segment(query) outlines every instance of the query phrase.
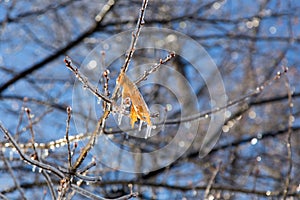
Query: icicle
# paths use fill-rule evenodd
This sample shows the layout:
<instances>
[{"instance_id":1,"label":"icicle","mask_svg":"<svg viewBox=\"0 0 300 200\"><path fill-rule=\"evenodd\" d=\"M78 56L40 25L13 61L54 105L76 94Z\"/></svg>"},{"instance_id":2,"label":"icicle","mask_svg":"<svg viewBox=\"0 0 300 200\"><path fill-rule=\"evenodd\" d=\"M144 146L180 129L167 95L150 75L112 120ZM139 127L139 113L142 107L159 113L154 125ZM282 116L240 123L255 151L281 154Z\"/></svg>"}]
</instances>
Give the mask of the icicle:
<instances>
[{"instance_id":1,"label":"icicle","mask_svg":"<svg viewBox=\"0 0 300 200\"><path fill-rule=\"evenodd\" d=\"M34 164L32 167L32 172L35 172L36 168L36 166Z\"/></svg>"},{"instance_id":2,"label":"icicle","mask_svg":"<svg viewBox=\"0 0 300 200\"><path fill-rule=\"evenodd\" d=\"M105 125L106 119L103 119L102 121L101 128L103 129Z\"/></svg>"},{"instance_id":3,"label":"icicle","mask_svg":"<svg viewBox=\"0 0 300 200\"><path fill-rule=\"evenodd\" d=\"M124 98L121 98L121 102L120 107L118 118L118 125L121 125L123 115L122 110L123 112L123 105L124 107L123 102L124 104L123 99Z\"/></svg>"},{"instance_id":4,"label":"icicle","mask_svg":"<svg viewBox=\"0 0 300 200\"><path fill-rule=\"evenodd\" d=\"M147 126L145 138L146 140L149 136L150 138L152 126L147 124Z\"/></svg>"},{"instance_id":5,"label":"icicle","mask_svg":"<svg viewBox=\"0 0 300 200\"><path fill-rule=\"evenodd\" d=\"M44 150L42 154L42 158L45 159L49 154L49 150L48 149L44 149Z\"/></svg>"},{"instance_id":6,"label":"icicle","mask_svg":"<svg viewBox=\"0 0 300 200\"><path fill-rule=\"evenodd\" d=\"M41 173L42 172L42 168L39 168L38 172Z\"/></svg>"},{"instance_id":7,"label":"icicle","mask_svg":"<svg viewBox=\"0 0 300 200\"><path fill-rule=\"evenodd\" d=\"M139 131L141 131L142 126L143 122L144 121L140 120L139 127Z\"/></svg>"},{"instance_id":8,"label":"icicle","mask_svg":"<svg viewBox=\"0 0 300 200\"><path fill-rule=\"evenodd\" d=\"M123 114L121 113L119 113L118 118L118 125L121 125Z\"/></svg>"}]
</instances>

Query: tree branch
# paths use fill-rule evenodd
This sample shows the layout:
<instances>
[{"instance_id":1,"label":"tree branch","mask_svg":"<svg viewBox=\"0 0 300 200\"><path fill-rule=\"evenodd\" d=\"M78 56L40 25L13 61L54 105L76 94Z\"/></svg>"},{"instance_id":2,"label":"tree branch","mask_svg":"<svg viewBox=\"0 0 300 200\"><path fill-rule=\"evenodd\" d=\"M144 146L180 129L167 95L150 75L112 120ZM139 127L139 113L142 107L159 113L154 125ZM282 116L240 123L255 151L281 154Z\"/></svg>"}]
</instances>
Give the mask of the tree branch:
<instances>
[{"instance_id":1,"label":"tree branch","mask_svg":"<svg viewBox=\"0 0 300 200\"><path fill-rule=\"evenodd\" d=\"M81 42L87 37L91 35L100 29L102 29L101 23L104 19L108 12L111 11L117 0L113 1L114 3L113 2L109 0L107 4L103 7L107 8L103 11L99 13L101 13L101 20L97 21L96 18L94 25L89 29L81 34L75 39L70 42L66 45L47 57L41 61L30 67L22 71L18 74L16 75L5 83L0 86L0 95L4 91L11 85L35 71L42 68L47 64L53 61L57 58L64 54L69 50L77 45Z\"/></svg>"}]
</instances>

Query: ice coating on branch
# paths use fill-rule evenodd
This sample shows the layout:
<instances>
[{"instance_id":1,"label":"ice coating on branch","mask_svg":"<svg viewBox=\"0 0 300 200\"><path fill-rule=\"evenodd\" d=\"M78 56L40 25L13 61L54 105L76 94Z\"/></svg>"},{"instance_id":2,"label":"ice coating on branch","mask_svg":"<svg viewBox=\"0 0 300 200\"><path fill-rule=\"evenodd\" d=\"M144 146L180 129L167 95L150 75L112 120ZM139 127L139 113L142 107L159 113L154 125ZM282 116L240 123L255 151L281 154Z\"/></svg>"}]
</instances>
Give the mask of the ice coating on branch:
<instances>
[{"instance_id":1,"label":"ice coating on branch","mask_svg":"<svg viewBox=\"0 0 300 200\"><path fill-rule=\"evenodd\" d=\"M121 125L123 115L124 114L120 113L118 115L118 125Z\"/></svg>"},{"instance_id":2,"label":"ice coating on branch","mask_svg":"<svg viewBox=\"0 0 300 200\"><path fill-rule=\"evenodd\" d=\"M140 120L139 127L139 129L137 130L141 131L142 126L143 122L144 121Z\"/></svg>"},{"instance_id":3,"label":"ice coating on branch","mask_svg":"<svg viewBox=\"0 0 300 200\"><path fill-rule=\"evenodd\" d=\"M139 130L141 130L142 123L145 122L147 125L147 129L146 138L151 135L151 130L152 124L150 118L150 113L148 107L143 98L143 97L135 84L128 78L124 72L122 72L117 79L117 84L121 86L122 87L121 108L122 110L127 108L131 106L130 113L129 118L130 116L130 122L133 129L135 122L139 119L140 121ZM120 125L120 121L118 118L119 123ZM119 117L120 119L120 114Z\"/></svg>"},{"instance_id":4,"label":"ice coating on branch","mask_svg":"<svg viewBox=\"0 0 300 200\"><path fill-rule=\"evenodd\" d=\"M151 136L151 132L152 126L148 125L147 126L145 138L146 139Z\"/></svg>"}]
</instances>

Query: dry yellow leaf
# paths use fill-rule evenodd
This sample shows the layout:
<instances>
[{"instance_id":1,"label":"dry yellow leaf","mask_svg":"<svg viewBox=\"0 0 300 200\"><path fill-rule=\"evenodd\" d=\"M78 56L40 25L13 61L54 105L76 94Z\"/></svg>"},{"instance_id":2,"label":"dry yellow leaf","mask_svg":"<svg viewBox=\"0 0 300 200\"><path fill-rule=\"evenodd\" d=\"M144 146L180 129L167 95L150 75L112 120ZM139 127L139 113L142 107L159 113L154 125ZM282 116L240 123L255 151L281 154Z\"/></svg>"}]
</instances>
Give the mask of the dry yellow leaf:
<instances>
[{"instance_id":1,"label":"dry yellow leaf","mask_svg":"<svg viewBox=\"0 0 300 200\"><path fill-rule=\"evenodd\" d=\"M127 77L125 73L122 72L117 79L117 84L118 84L123 88L122 93L122 98L123 100L129 97L131 101L131 109L130 114L131 126L134 127L134 124L137 120L138 119L145 122L150 126L152 126L152 123L151 123L149 110L140 92L135 84Z\"/></svg>"}]
</instances>

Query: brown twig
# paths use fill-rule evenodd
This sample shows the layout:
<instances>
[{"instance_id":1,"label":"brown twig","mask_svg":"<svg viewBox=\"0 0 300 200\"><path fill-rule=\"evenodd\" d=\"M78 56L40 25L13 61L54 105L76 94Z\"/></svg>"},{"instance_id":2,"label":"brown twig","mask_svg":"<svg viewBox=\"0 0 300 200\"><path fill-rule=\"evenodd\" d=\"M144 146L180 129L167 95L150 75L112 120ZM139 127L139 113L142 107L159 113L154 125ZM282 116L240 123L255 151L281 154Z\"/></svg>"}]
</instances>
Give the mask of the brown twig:
<instances>
[{"instance_id":1,"label":"brown twig","mask_svg":"<svg viewBox=\"0 0 300 200\"><path fill-rule=\"evenodd\" d=\"M93 132L86 146L82 149L81 153L77 159L75 163L72 167L72 171L74 171L75 172L84 160L89 151L91 150L95 143L96 138L98 134L103 132L103 124L107 118L110 112L107 108L102 116L98 121L96 127Z\"/></svg>"},{"instance_id":2,"label":"brown twig","mask_svg":"<svg viewBox=\"0 0 300 200\"><path fill-rule=\"evenodd\" d=\"M204 197L205 200L208 200L209 198L209 194L210 192L215 179L220 169L221 163L219 163L216 168L216 170L215 168L211 177L205 190Z\"/></svg>"},{"instance_id":3,"label":"brown twig","mask_svg":"<svg viewBox=\"0 0 300 200\"><path fill-rule=\"evenodd\" d=\"M104 94L107 98L108 96L109 98L110 92L108 88L108 83L110 78L109 77L110 72L107 68L103 73L103 75L102 73L104 79L104 83L103 88ZM107 105L105 101L103 101L102 107L103 105L103 110L105 110Z\"/></svg>"},{"instance_id":4,"label":"brown twig","mask_svg":"<svg viewBox=\"0 0 300 200\"><path fill-rule=\"evenodd\" d=\"M136 46L139 36L142 26L143 24L144 26L144 21L145 11L147 6L148 0L143 0L142 7L140 10L140 13L139 18L137 22L135 31L136 32L132 33L132 38L131 43L128 54L127 53L125 61L121 69L121 72L125 73L127 70L132 57L135 51Z\"/></svg>"},{"instance_id":5,"label":"brown twig","mask_svg":"<svg viewBox=\"0 0 300 200\"><path fill-rule=\"evenodd\" d=\"M36 148L35 135L33 128L32 117L31 110L29 108L25 108L25 110L29 123L29 128L32 138L32 147L34 151L34 153L31 157L32 159L42 163L41 158L40 160L39 155ZM52 199L56 199L56 195L54 189L53 184L50 177L46 171L42 170L41 172L45 178L50 191L52 196Z\"/></svg>"},{"instance_id":6,"label":"brown twig","mask_svg":"<svg viewBox=\"0 0 300 200\"><path fill-rule=\"evenodd\" d=\"M137 22L135 32L132 33L132 38L130 46L126 55L125 61L122 67L121 68L119 76L122 74L125 74L128 69L129 64L135 51L135 49L138 39L143 23L144 25L144 21L145 11L147 6L148 0L143 0L142 7L140 10L140 13L139 18ZM112 99L114 100L118 98L118 95L120 87L117 83L112 94Z\"/></svg>"},{"instance_id":7,"label":"brown twig","mask_svg":"<svg viewBox=\"0 0 300 200\"><path fill-rule=\"evenodd\" d=\"M72 154L70 145L69 134L70 127L71 111L72 111L71 107L68 106L67 109L67 115L66 126L66 130L65 132L67 144L68 152L68 159L69 169L73 168L72 167Z\"/></svg>"}]
</instances>

